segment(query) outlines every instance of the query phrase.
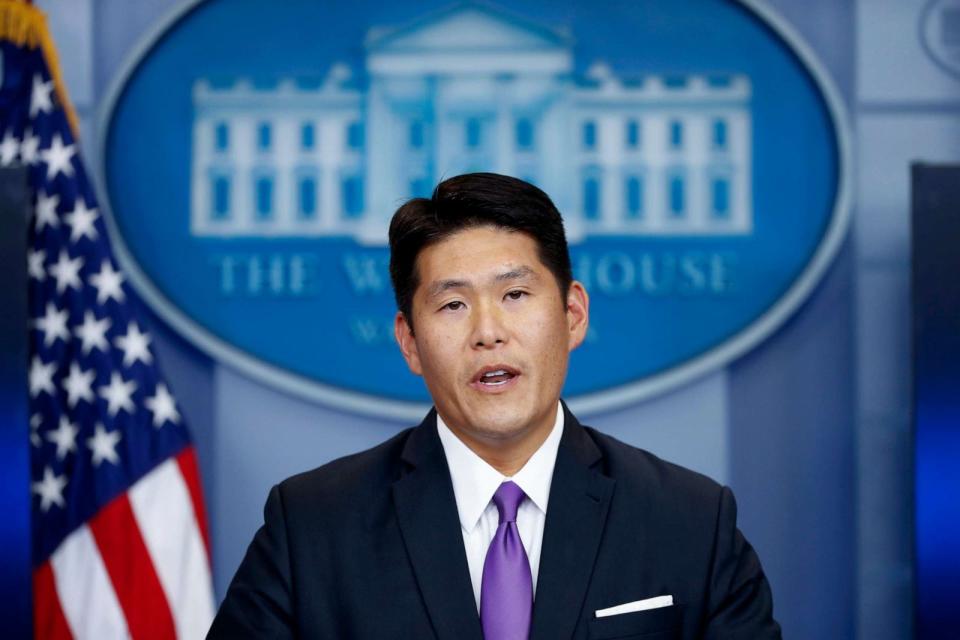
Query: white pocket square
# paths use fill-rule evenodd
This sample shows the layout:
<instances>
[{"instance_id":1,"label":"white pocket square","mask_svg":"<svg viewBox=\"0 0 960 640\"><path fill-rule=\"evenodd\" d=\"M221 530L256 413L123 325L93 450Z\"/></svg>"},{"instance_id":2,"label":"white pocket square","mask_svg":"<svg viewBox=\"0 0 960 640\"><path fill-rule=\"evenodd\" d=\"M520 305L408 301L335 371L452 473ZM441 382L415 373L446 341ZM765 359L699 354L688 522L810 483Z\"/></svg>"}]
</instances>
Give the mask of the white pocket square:
<instances>
[{"instance_id":1,"label":"white pocket square","mask_svg":"<svg viewBox=\"0 0 960 640\"><path fill-rule=\"evenodd\" d=\"M665 607L673 605L673 599L672 595L664 595L626 603L603 609L598 610L594 613L597 618L617 615Z\"/></svg>"}]
</instances>

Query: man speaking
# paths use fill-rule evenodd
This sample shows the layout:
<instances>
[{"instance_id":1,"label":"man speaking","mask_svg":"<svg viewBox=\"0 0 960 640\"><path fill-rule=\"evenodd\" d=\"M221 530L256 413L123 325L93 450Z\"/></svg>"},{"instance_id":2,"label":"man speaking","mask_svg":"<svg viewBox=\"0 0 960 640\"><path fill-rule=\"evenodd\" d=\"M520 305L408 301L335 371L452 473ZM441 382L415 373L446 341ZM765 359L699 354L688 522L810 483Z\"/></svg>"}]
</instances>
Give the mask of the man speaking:
<instances>
[{"instance_id":1,"label":"man speaking","mask_svg":"<svg viewBox=\"0 0 960 640\"><path fill-rule=\"evenodd\" d=\"M262 525L239 568L210 631L210 638L423 638L492 640L588 638L769 639L782 635L772 616L772 594L755 552L736 527L736 507L730 489L582 425L560 399L571 351L581 344L589 324L589 298L582 284L574 281L561 216L545 192L519 179L481 172L451 178L438 185L430 199L412 199L397 210L390 225L390 271L399 310L395 320L396 340L411 371L423 377L435 405L421 423L376 447L285 480L270 491Z\"/></svg>"}]
</instances>

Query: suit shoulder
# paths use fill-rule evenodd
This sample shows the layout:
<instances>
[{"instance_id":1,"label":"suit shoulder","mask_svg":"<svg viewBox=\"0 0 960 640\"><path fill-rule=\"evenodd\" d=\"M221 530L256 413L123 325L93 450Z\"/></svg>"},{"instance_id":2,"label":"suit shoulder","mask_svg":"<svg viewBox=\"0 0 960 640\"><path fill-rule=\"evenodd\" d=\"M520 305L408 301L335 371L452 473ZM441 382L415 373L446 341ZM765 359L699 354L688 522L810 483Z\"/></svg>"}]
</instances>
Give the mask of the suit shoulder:
<instances>
[{"instance_id":1,"label":"suit shoulder","mask_svg":"<svg viewBox=\"0 0 960 640\"><path fill-rule=\"evenodd\" d=\"M665 460L646 450L630 445L590 427L585 428L604 455L606 473L625 488L648 493L666 500L677 501L688 506L702 508L712 512L716 509L723 487L708 476Z\"/></svg>"},{"instance_id":2,"label":"suit shoulder","mask_svg":"<svg viewBox=\"0 0 960 640\"><path fill-rule=\"evenodd\" d=\"M332 508L342 503L347 507L356 505L385 490L398 478L402 463L400 458L406 439L414 428L408 428L373 448L336 459L314 469L294 475L282 481L277 488L285 504L292 503L296 504L305 503L314 507Z\"/></svg>"}]
</instances>

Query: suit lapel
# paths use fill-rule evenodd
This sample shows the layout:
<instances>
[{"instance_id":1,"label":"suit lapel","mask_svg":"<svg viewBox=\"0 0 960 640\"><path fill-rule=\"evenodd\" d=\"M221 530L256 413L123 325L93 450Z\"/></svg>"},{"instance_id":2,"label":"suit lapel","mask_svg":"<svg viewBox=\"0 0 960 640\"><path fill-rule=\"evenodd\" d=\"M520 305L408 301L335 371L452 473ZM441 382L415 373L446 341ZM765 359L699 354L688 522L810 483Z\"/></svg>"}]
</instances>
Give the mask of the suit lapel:
<instances>
[{"instance_id":1,"label":"suit lapel","mask_svg":"<svg viewBox=\"0 0 960 640\"><path fill-rule=\"evenodd\" d=\"M615 481L599 473L594 467L603 456L591 438L564 404L565 418L564 431L556 459L543 537L530 640L551 640L571 637L579 618L590 580L603 531Z\"/></svg>"},{"instance_id":2,"label":"suit lapel","mask_svg":"<svg viewBox=\"0 0 960 640\"><path fill-rule=\"evenodd\" d=\"M482 640L482 632L475 602L450 475L437 432L435 410L430 412L421 425L412 431L401 456L412 468L393 484L394 503L405 546L430 618L439 639L455 639Z\"/></svg>"}]
</instances>

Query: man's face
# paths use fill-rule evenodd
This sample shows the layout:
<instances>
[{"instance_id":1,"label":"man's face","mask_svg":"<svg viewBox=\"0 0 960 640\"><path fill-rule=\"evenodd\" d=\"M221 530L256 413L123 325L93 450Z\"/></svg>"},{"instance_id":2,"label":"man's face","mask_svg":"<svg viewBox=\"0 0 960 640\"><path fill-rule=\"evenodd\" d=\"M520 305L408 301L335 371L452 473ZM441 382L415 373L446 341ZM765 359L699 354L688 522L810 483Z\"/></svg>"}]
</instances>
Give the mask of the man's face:
<instances>
[{"instance_id":1,"label":"man's face","mask_svg":"<svg viewBox=\"0 0 960 640\"><path fill-rule=\"evenodd\" d=\"M567 368L569 352L582 342L588 323L588 298L581 284L575 281L564 297L551 271L539 261L536 241L526 234L486 226L466 229L422 250L417 259L419 282L412 304L414 334L399 312L395 322L396 337L410 369L423 378L443 420L459 435L489 444L522 437L538 429L551 428Z\"/></svg>"}]
</instances>

